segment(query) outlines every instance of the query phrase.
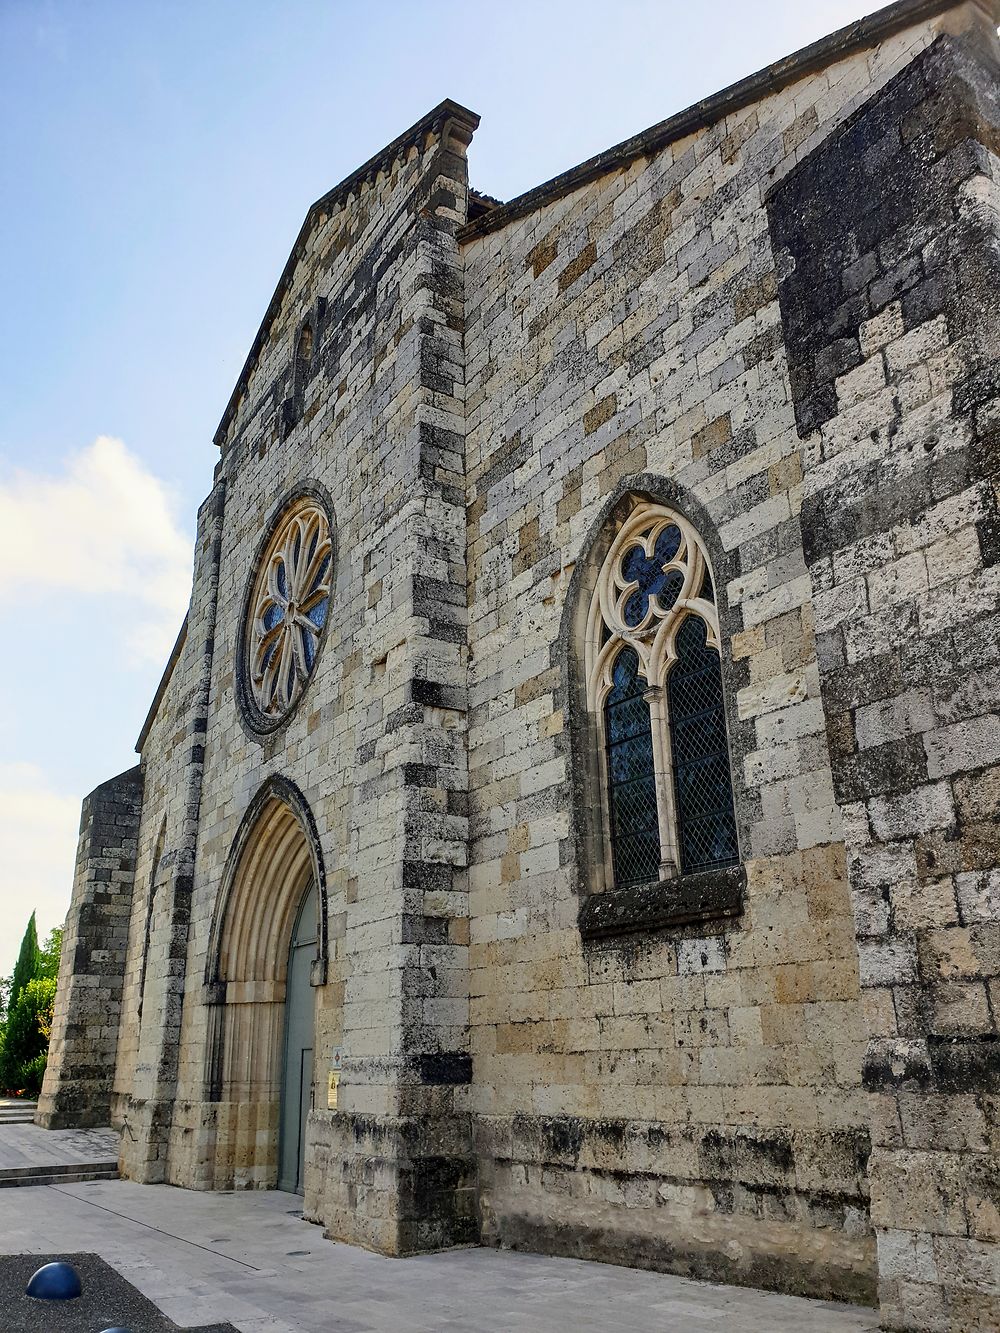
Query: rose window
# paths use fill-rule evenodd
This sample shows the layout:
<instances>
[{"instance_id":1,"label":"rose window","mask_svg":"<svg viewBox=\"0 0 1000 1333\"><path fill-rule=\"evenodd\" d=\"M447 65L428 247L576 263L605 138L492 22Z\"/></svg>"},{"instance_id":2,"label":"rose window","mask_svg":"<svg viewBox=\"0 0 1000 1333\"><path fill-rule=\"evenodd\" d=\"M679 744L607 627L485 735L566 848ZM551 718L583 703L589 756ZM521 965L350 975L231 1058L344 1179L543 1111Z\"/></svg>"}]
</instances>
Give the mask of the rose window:
<instances>
[{"instance_id":1,"label":"rose window","mask_svg":"<svg viewBox=\"0 0 1000 1333\"><path fill-rule=\"evenodd\" d=\"M312 672L329 609L332 572L332 538L326 514L310 499L299 503L278 525L260 567L250 601L247 629L246 660L252 697L261 714L269 721L279 721L297 702Z\"/></svg>"}]
</instances>

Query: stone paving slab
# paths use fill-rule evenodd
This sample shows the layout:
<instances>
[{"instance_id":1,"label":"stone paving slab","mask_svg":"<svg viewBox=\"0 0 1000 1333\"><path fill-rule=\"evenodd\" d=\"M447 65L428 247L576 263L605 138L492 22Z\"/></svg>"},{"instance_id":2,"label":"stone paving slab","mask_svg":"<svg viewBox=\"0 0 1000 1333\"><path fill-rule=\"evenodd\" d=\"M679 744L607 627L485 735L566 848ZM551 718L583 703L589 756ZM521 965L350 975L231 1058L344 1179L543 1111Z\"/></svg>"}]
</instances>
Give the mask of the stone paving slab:
<instances>
[{"instance_id":1,"label":"stone paving slab","mask_svg":"<svg viewBox=\"0 0 1000 1333\"><path fill-rule=\"evenodd\" d=\"M14 1171L24 1168L78 1167L88 1165L113 1163L117 1167L119 1135L110 1128L47 1130L33 1124L0 1123L0 1171Z\"/></svg>"},{"instance_id":2,"label":"stone paving slab","mask_svg":"<svg viewBox=\"0 0 1000 1333\"><path fill-rule=\"evenodd\" d=\"M705 1283L613 1266L506 1251L468 1249L398 1261L325 1240L320 1229L301 1220L301 1200L282 1192L207 1193L116 1180L33 1189L18 1197L18 1209L0 1210L0 1253L95 1251L182 1328L229 1321L240 1333L534 1333L662 1333L873 1333L879 1327L875 1311Z\"/></svg>"},{"instance_id":3,"label":"stone paving slab","mask_svg":"<svg viewBox=\"0 0 1000 1333\"><path fill-rule=\"evenodd\" d=\"M60 1253L56 1254L0 1255L0 1327L7 1333L96 1333L114 1326L128 1327L129 1333L177 1333L177 1327L106 1262L93 1254ZM58 1258L69 1261L80 1275L83 1291L79 1298L66 1301L41 1301L25 1295L30 1276L41 1266ZM230 1324L194 1329L189 1333L235 1333Z\"/></svg>"}]
</instances>

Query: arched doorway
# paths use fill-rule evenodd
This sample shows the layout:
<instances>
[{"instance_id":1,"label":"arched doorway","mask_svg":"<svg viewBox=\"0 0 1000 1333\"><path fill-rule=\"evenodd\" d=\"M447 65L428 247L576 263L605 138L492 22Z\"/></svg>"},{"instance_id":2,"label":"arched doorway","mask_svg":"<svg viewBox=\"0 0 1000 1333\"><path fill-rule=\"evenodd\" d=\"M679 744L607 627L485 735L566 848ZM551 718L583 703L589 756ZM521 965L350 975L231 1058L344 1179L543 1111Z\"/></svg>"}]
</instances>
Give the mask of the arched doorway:
<instances>
[{"instance_id":1,"label":"arched doorway","mask_svg":"<svg viewBox=\"0 0 1000 1333\"><path fill-rule=\"evenodd\" d=\"M311 816L300 792L290 783L274 778L261 789L244 818L232 848L218 904L208 962L206 996L209 1006L206 1101L216 1104L213 1188L303 1188L306 1119L313 1100L313 1030L316 982L322 980L325 951L325 899L323 869Z\"/></svg>"},{"instance_id":2,"label":"arched doorway","mask_svg":"<svg viewBox=\"0 0 1000 1333\"><path fill-rule=\"evenodd\" d=\"M302 900L294 927L289 951L285 999L285 1021L283 1074L281 1091L278 1188L301 1194L304 1186L305 1139L307 1116L313 1105L314 1006L310 979L317 946L316 887L311 883Z\"/></svg>"}]
</instances>

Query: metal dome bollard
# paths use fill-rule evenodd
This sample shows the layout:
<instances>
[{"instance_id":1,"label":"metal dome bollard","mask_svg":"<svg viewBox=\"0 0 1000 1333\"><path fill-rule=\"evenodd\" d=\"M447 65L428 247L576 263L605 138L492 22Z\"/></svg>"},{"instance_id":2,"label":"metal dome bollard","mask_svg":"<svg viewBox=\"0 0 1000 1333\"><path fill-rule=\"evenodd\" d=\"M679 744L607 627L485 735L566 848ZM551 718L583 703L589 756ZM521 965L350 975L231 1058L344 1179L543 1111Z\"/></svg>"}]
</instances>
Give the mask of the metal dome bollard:
<instances>
[{"instance_id":1,"label":"metal dome bollard","mask_svg":"<svg viewBox=\"0 0 1000 1333\"><path fill-rule=\"evenodd\" d=\"M102 1333L132 1333L129 1329L115 1326L115 1327L103 1330Z\"/></svg>"},{"instance_id":2,"label":"metal dome bollard","mask_svg":"<svg viewBox=\"0 0 1000 1333\"><path fill-rule=\"evenodd\" d=\"M26 1288L26 1294L30 1297L41 1300L70 1300L80 1297L82 1293L82 1284L79 1274L69 1263L58 1261L44 1265L33 1274Z\"/></svg>"}]
</instances>

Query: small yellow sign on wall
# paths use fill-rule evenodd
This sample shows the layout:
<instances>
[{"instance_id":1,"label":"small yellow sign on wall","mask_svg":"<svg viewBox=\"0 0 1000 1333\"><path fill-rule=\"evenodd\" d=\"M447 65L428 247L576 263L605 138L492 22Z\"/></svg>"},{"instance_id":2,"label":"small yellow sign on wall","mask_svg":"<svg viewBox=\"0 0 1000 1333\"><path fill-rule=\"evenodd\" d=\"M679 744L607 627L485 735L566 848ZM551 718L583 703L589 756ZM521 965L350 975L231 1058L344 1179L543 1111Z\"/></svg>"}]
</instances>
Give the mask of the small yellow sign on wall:
<instances>
[{"instance_id":1,"label":"small yellow sign on wall","mask_svg":"<svg viewBox=\"0 0 1000 1333\"><path fill-rule=\"evenodd\" d=\"M336 1070L330 1070L328 1077L328 1109L336 1110L338 1105L338 1093L340 1077L340 1072Z\"/></svg>"}]
</instances>

